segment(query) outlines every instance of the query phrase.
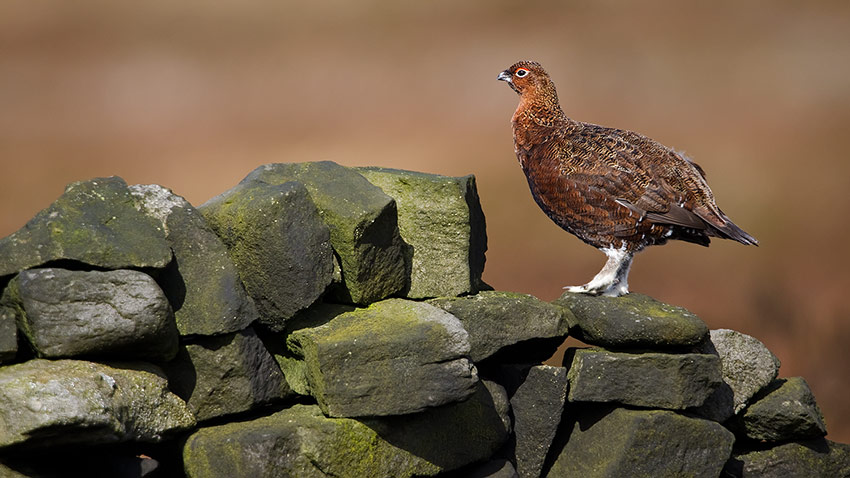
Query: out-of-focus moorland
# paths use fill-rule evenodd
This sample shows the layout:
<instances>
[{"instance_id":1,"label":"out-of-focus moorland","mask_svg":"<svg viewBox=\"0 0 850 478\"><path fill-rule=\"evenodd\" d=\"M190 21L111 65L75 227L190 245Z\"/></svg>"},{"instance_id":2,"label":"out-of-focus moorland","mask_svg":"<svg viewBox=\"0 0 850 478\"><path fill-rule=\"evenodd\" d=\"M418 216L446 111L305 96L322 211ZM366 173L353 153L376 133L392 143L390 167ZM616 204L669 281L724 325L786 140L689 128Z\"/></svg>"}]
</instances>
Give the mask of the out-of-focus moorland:
<instances>
[{"instance_id":1,"label":"out-of-focus moorland","mask_svg":"<svg viewBox=\"0 0 850 478\"><path fill-rule=\"evenodd\" d=\"M849 2L621 2L479 1L177 2L47 1L11 0L0 6L0 237L12 233L59 195L67 182L117 174L131 183L158 183L171 188L197 205L232 186L256 166L270 162L331 160L348 165L378 165L451 175L476 174L488 225L489 245L485 280L498 289L528 292L548 301L558 296L562 286L585 283L600 269L605 257L551 224L533 202L513 154L509 120L518 99L495 75L518 59L537 59L552 73L566 114L581 120L636 130L689 154L704 167L721 208L762 243L758 249L716 240L710 249L679 243L648 250L637 257L631 276L631 289L693 310L713 328L732 328L759 337L782 361L781 376L805 376L825 414L831 439L850 443L850 254L846 245L850 227L850 11Z\"/></svg>"}]
</instances>

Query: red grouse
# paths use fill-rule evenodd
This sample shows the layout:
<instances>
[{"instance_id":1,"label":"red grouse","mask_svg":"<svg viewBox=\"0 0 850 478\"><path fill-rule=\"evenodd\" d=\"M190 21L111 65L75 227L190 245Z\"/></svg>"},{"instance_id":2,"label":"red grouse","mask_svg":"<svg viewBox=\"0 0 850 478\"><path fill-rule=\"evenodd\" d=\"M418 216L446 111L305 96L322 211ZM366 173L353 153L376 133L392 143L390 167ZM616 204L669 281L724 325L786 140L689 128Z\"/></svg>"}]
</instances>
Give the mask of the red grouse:
<instances>
[{"instance_id":1,"label":"red grouse","mask_svg":"<svg viewBox=\"0 0 850 478\"><path fill-rule=\"evenodd\" d=\"M497 79L505 81L521 98L512 119L515 152L537 205L559 226L607 255L607 262L599 273L586 285L564 288L570 291L595 295L618 296L628 293L628 275L633 256L647 246L664 244L669 240L680 240L708 246L711 237L731 239L747 245L758 245L757 240L737 226L718 208L701 167L682 154L638 133L576 121L567 117L560 106L554 84L539 63L522 60L499 74Z\"/></svg>"}]
</instances>

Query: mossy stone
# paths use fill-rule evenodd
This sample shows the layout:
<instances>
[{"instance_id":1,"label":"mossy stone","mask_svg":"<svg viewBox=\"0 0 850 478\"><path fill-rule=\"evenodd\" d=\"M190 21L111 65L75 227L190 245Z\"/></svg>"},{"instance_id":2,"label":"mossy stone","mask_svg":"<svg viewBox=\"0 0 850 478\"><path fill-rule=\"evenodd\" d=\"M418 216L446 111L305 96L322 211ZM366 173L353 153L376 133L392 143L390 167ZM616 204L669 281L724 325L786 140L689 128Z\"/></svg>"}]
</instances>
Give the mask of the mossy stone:
<instances>
[{"instance_id":1,"label":"mossy stone","mask_svg":"<svg viewBox=\"0 0 850 478\"><path fill-rule=\"evenodd\" d=\"M487 244L485 218L481 208L474 176L452 177L403 170L373 167L357 168L358 172L396 201L398 212L398 226L402 239L412 247L411 268L409 289L403 294L407 297L416 299L473 294L486 287L481 280L484 267Z\"/></svg>"},{"instance_id":2,"label":"mossy stone","mask_svg":"<svg viewBox=\"0 0 850 478\"><path fill-rule=\"evenodd\" d=\"M168 391L167 382L161 370L149 364L133 363L111 366L76 360L51 360L35 359L27 362L0 368L0 436L0 448L25 444L30 447L64 444L99 444L129 441L156 442L195 426L195 419L182 400Z\"/></svg>"},{"instance_id":3,"label":"mossy stone","mask_svg":"<svg viewBox=\"0 0 850 478\"><path fill-rule=\"evenodd\" d=\"M17 341L18 339L16 319L16 313L14 308L0 305L0 364L14 360L17 353L18 346Z\"/></svg>"},{"instance_id":4,"label":"mossy stone","mask_svg":"<svg viewBox=\"0 0 850 478\"><path fill-rule=\"evenodd\" d=\"M74 271L57 268L40 268L23 271L12 279L3 294L2 303L16 307L19 320L19 327L39 356L50 358L89 356L105 357L113 359L163 361L171 360L177 352L178 335L172 311L166 297L154 279L146 274L135 270L91 271Z\"/></svg>"},{"instance_id":5,"label":"mossy stone","mask_svg":"<svg viewBox=\"0 0 850 478\"><path fill-rule=\"evenodd\" d=\"M253 298L260 316L258 321L272 330L282 330L286 321L299 311L310 306L322 295L331 281L333 270L332 250L329 242L330 232L323 222L305 186L297 181L271 185L260 181L244 181L235 187L208 201L198 208L212 228L225 244L249 295Z\"/></svg>"},{"instance_id":6,"label":"mossy stone","mask_svg":"<svg viewBox=\"0 0 850 478\"><path fill-rule=\"evenodd\" d=\"M224 244L207 224L200 212L182 197L159 185L132 185L130 190L142 212L160 222L174 255L174 260L165 271L159 274L159 280L173 307L176 324L181 336L225 334L242 330L258 318L257 311L245 288Z\"/></svg>"},{"instance_id":7,"label":"mossy stone","mask_svg":"<svg viewBox=\"0 0 850 478\"><path fill-rule=\"evenodd\" d=\"M514 454L517 473L522 477L540 477L543 470L545 460L558 430L566 402L566 396L568 387L567 370L563 367L556 367L544 365L527 368L521 373L522 380L510 400L514 418L515 443Z\"/></svg>"},{"instance_id":8,"label":"mossy stone","mask_svg":"<svg viewBox=\"0 0 850 478\"><path fill-rule=\"evenodd\" d=\"M736 419L736 429L742 430L746 437L753 440L774 441L782 441L815 438L826 435L827 431L822 414L806 381L801 376L776 380L755 396L747 408Z\"/></svg>"},{"instance_id":9,"label":"mossy stone","mask_svg":"<svg viewBox=\"0 0 850 478\"><path fill-rule=\"evenodd\" d=\"M664 303L642 294L632 293L619 297L594 296L566 292L553 303L571 310L570 334L589 344L602 346L608 348L664 348L693 346L699 344L708 336L709 330L702 320L684 308Z\"/></svg>"},{"instance_id":10,"label":"mossy stone","mask_svg":"<svg viewBox=\"0 0 850 478\"><path fill-rule=\"evenodd\" d=\"M736 452L725 468L726 475L743 478L781 477L812 477L833 478L850 476L850 445L838 443L820 438L779 444L768 448L760 447L754 450Z\"/></svg>"},{"instance_id":11,"label":"mossy stone","mask_svg":"<svg viewBox=\"0 0 850 478\"><path fill-rule=\"evenodd\" d=\"M702 406L693 411L699 415L722 423L745 408L753 396L777 377L780 365L779 359L763 344L753 337L730 329L710 330L710 338L699 347L699 351L716 355L720 358L723 379L723 383Z\"/></svg>"},{"instance_id":12,"label":"mossy stone","mask_svg":"<svg viewBox=\"0 0 850 478\"><path fill-rule=\"evenodd\" d=\"M529 362L537 360L542 361L550 357L568 334L568 316L570 312L526 294L498 291L483 291L475 295L455 298L451 297L432 299L427 302L455 315L462 323L469 335L471 359L477 363L499 354L509 359L519 355Z\"/></svg>"},{"instance_id":13,"label":"mossy stone","mask_svg":"<svg viewBox=\"0 0 850 478\"><path fill-rule=\"evenodd\" d=\"M200 337L182 346L177 358L163 367L168 377L172 390L185 401L197 419L201 421L247 411L283 399L291 393L287 383L279 367L251 327L239 332L211 337Z\"/></svg>"},{"instance_id":14,"label":"mossy stone","mask_svg":"<svg viewBox=\"0 0 850 478\"><path fill-rule=\"evenodd\" d=\"M399 234L396 202L377 187L373 185L355 170L329 161L300 163L277 163L260 166L243 179L242 184L258 182L274 185L297 181L305 185L330 231L330 240L339 260L343 282L335 286L331 292L334 300L364 305L380 300L400 292L407 287L409 275L408 248Z\"/></svg>"},{"instance_id":15,"label":"mossy stone","mask_svg":"<svg viewBox=\"0 0 850 478\"><path fill-rule=\"evenodd\" d=\"M569 364L569 401L574 402L613 402L636 406L680 410L701 405L722 382L719 359L715 355L703 354L681 354L647 353L640 354L613 352L601 349L578 349L570 348L565 357L565 364Z\"/></svg>"},{"instance_id":16,"label":"mossy stone","mask_svg":"<svg viewBox=\"0 0 850 478\"><path fill-rule=\"evenodd\" d=\"M489 389L479 383L475 394L467 400L412 415L358 420L346 418L327 418L316 405L297 405L266 417L200 429L187 438L183 451L183 461L188 478L207 478L243 476L289 476L303 478L332 476L342 478L401 478L433 476L490 457L508 437L503 421L494 408Z\"/></svg>"},{"instance_id":17,"label":"mossy stone","mask_svg":"<svg viewBox=\"0 0 850 478\"><path fill-rule=\"evenodd\" d=\"M171 261L172 255L159 222L138 211L126 183L120 177L109 177L71 183L56 201L33 217L27 224L14 233L0 240L0 277L55 261L69 260L107 269L138 268L163 268Z\"/></svg>"},{"instance_id":18,"label":"mossy stone","mask_svg":"<svg viewBox=\"0 0 850 478\"><path fill-rule=\"evenodd\" d=\"M667 477L717 477L731 454L734 435L716 422L688 417L667 410L638 410L593 406L574 410L564 430L566 441L562 449L557 451L556 458L547 476L554 477L581 477L616 478L625 477L644 478Z\"/></svg>"},{"instance_id":19,"label":"mossy stone","mask_svg":"<svg viewBox=\"0 0 850 478\"><path fill-rule=\"evenodd\" d=\"M469 352L468 335L458 320L443 310L428 304L400 299L389 299L371 305L367 308L344 313L318 327L296 330L288 336L287 345L290 352L305 362L305 373L310 393L315 397L326 414L338 417L377 416L405 414L464 399L470 395L478 379L476 370L466 357Z\"/></svg>"}]
</instances>

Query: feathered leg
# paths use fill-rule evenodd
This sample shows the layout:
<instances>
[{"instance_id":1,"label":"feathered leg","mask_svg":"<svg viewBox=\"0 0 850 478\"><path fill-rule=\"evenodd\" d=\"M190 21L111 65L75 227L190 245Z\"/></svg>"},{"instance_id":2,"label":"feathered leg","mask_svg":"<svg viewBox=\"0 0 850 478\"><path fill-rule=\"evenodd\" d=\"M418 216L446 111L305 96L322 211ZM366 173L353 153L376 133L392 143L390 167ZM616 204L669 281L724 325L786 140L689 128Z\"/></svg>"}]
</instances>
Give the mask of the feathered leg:
<instances>
[{"instance_id":1,"label":"feathered leg","mask_svg":"<svg viewBox=\"0 0 850 478\"><path fill-rule=\"evenodd\" d=\"M570 292L617 297L628 293L628 275L634 254L623 249L606 248L601 250L609 257L601 270L591 281L584 285L580 286L569 286L563 288Z\"/></svg>"}]
</instances>

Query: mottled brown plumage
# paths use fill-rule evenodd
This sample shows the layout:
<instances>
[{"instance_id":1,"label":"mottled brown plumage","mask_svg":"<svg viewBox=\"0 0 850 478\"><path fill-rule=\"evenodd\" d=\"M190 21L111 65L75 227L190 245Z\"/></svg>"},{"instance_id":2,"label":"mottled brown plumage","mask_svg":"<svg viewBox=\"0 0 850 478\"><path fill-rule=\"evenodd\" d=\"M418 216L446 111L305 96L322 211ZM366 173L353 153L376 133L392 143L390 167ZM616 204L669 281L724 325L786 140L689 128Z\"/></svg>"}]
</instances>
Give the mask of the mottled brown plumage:
<instances>
[{"instance_id":1,"label":"mottled brown plumage","mask_svg":"<svg viewBox=\"0 0 850 478\"><path fill-rule=\"evenodd\" d=\"M515 151L536 202L553 221L588 244L604 251L609 259L602 271L588 284L567 289L577 292L618 296L628 292L627 276L633 255L649 245L660 245L671 239L681 240L708 246L711 237L730 239L746 244L757 245L757 241L733 223L716 205L702 168L680 153L638 133L576 121L567 117L560 106L554 84L544 69L537 62L521 61L500 73L498 79L507 82L521 98L512 119Z\"/></svg>"}]
</instances>

